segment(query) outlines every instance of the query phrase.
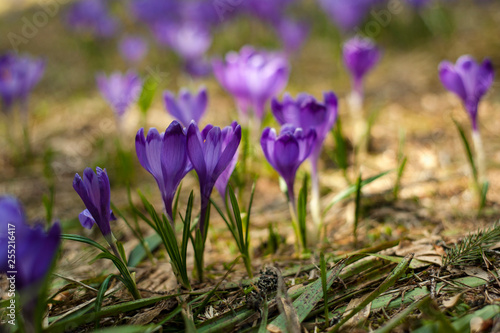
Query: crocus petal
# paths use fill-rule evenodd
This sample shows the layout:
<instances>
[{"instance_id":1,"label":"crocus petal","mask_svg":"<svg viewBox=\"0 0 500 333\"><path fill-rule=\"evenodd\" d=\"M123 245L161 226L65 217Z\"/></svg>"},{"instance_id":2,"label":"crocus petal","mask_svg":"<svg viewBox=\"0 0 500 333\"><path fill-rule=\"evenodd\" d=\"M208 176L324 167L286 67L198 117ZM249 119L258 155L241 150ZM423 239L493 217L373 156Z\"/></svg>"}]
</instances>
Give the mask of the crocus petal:
<instances>
[{"instance_id":1,"label":"crocus petal","mask_svg":"<svg viewBox=\"0 0 500 333\"><path fill-rule=\"evenodd\" d=\"M219 160L214 170L214 177L217 178L227 167L232 160L238 149L241 139L241 125L237 125L231 138L224 150L220 156Z\"/></svg>"},{"instance_id":2,"label":"crocus petal","mask_svg":"<svg viewBox=\"0 0 500 333\"><path fill-rule=\"evenodd\" d=\"M204 151L201 144L201 135L197 126L195 123L191 123L187 131L187 149L189 158L200 179L200 183L205 181L207 176L207 168L204 156Z\"/></svg>"},{"instance_id":3,"label":"crocus petal","mask_svg":"<svg viewBox=\"0 0 500 333\"><path fill-rule=\"evenodd\" d=\"M88 209L84 209L79 215L79 220L82 226L87 229L91 229L96 222L95 221Z\"/></svg>"},{"instance_id":4,"label":"crocus petal","mask_svg":"<svg viewBox=\"0 0 500 333\"><path fill-rule=\"evenodd\" d=\"M453 92L458 95L464 102L467 98L467 94L461 78L459 74L454 70L454 65L447 61L442 61L439 66L439 76L441 81L445 88Z\"/></svg>"}]
</instances>

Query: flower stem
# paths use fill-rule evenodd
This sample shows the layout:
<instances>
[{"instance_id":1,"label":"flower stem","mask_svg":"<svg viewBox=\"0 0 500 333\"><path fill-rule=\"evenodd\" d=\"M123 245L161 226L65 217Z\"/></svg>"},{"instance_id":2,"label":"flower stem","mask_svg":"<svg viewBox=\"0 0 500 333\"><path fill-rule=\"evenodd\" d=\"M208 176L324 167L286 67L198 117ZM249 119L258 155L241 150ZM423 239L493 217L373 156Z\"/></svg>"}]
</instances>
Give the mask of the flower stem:
<instances>
[{"instance_id":1,"label":"flower stem","mask_svg":"<svg viewBox=\"0 0 500 333\"><path fill-rule=\"evenodd\" d=\"M315 235L313 235L315 240L320 235L323 224L321 210L320 194L319 179L317 162L317 159L310 159L311 167L311 198L310 205L311 213L314 224L314 231Z\"/></svg>"},{"instance_id":2,"label":"flower stem","mask_svg":"<svg viewBox=\"0 0 500 333\"><path fill-rule=\"evenodd\" d=\"M478 174L478 180L477 178L479 189L483 183L487 180L486 173L486 161L483 143L480 133L478 129L474 129L472 132L472 136L474 147L476 158L476 162Z\"/></svg>"},{"instance_id":3,"label":"flower stem","mask_svg":"<svg viewBox=\"0 0 500 333\"><path fill-rule=\"evenodd\" d=\"M348 98L348 103L350 111L354 124L354 143L356 154L356 163L358 163L360 157L366 155L368 148L367 127L368 127L363 115L363 94L361 89L353 89L351 93Z\"/></svg>"}]
</instances>

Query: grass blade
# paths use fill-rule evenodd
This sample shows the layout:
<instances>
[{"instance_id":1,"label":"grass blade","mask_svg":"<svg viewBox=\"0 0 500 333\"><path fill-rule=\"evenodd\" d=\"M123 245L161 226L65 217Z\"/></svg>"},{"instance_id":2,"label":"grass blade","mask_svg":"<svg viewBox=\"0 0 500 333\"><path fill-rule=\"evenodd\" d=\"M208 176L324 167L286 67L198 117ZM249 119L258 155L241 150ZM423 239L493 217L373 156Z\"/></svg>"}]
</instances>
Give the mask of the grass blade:
<instances>
[{"instance_id":1,"label":"grass blade","mask_svg":"<svg viewBox=\"0 0 500 333\"><path fill-rule=\"evenodd\" d=\"M406 256L404 260L401 263L397 265L393 272L383 281L381 285L366 297L362 302L343 317L341 321L334 326L327 332L337 332L347 321L364 308L381 294L394 285L405 272L408 268L413 258L413 254L411 254Z\"/></svg>"},{"instance_id":2,"label":"grass blade","mask_svg":"<svg viewBox=\"0 0 500 333\"><path fill-rule=\"evenodd\" d=\"M474 159L474 157L467 138L465 132L461 126L456 120L452 118L453 121L460 135L460 137L464 146L467 158L472 171L473 177L475 184L478 184L478 173L476 165Z\"/></svg>"}]
</instances>

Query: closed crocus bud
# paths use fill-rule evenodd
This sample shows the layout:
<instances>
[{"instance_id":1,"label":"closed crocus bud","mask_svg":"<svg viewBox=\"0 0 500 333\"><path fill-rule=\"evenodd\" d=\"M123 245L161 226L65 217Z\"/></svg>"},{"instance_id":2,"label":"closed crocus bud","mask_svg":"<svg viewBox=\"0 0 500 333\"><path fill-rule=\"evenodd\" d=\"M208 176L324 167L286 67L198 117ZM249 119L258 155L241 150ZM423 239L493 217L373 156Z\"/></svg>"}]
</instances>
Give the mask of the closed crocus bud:
<instances>
[{"instance_id":1,"label":"closed crocus bud","mask_svg":"<svg viewBox=\"0 0 500 333\"><path fill-rule=\"evenodd\" d=\"M104 74L97 74L96 79L97 85L102 96L112 108L116 115L120 118L123 116L131 104L135 103L139 97L142 87L142 80L135 72L130 71L125 74L119 72L115 72L108 77Z\"/></svg>"},{"instance_id":2,"label":"closed crocus bud","mask_svg":"<svg viewBox=\"0 0 500 333\"><path fill-rule=\"evenodd\" d=\"M192 170L192 166L188 158L187 151L187 144L186 131L177 121L173 121L165 131L164 133L160 133L154 128L150 129L146 137L144 137L144 129L141 128L137 133L135 143L137 156L142 166L153 175L157 183L161 193L167 215L172 224L174 220L173 211L173 201L178 187L181 181L190 170Z\"/></svg>"},{"instance_id":3,"label":"closed crocus bud","mask_svg":"<svg viewBox=\"0 0 500 333\"><path fill-rule=\"evenodd\" d=\"M126 36L120 41L119 48L120 53L122 57L128 62L132 64L139 63L145 56L147 54L148 48L147 42L140 36Z\"/></svg>"},{"instance_id":4,"label":"closed crocus bud","mask_svg":"<svg viewBox=\"0 0 500 333\"><path fill-rule=\"evenodd\" d=\"M494 71L492 63L489 59L484 59L482 63L478 64L470 55L464 55L459 58L455 64L445 61L441 62L439 66L439 76L441 81L445 88L454 93L461 99L467 112L471 120L473 130L477 132L477 113L480 100L486 93L492 85L494 78Z\"/></svg>"},{"instance_id":5,"label":"closed crocus bud","mask_svg":"<svg viewBox=\"0 0 500 333\"><path fill-rule=\"evenodd\" d=\"M356 36L345 43L343 47L343 58L345 65L351 74L353 81L353 91L354 91L362 96L362 84L364 76L376 65L380 58L380 52L375 43L370 39Z\"/></svg>"},{"instance_id":6,"label":"closed crocus bud","mask_svg":"<svg viewBox=\"0 0 500 333\"><path fill-rule=\"evenodd\" d=\"M275 25L277 31L284 48L287 53L292 53L300 49L302 45L307 38L309 32L309 28L307 24L283 18Z\"/></svg>"},{"instance_id":7,"label":"closed crocus bud","mask_svg":"<svg viewBox=\"0 0 500 333\"><path fill-rule=\"evenodd\" d=\"M47 232L41 225L30 226L27 221L22 206L16 199L6 196L0 196L0 247L6 249L8 244L12 244L15 242L16 256L15 261L9 260L7 255L0 256L0 273L6 273L9 271L16 271L16 277L15 282L16 288L21 294L28 289L31 296L35 296L42 281L46 276L56 255L60 242L61 229L59 223L55 222Z\"/></svg>"},{"instance_id":8,"label":"closed crocus bud","mask_svg":"<svg viewBox=\"0 0 500 333\"><path fill-rule=\"evenodd\" d=\"M246 118L250 107L254 111L256 116L261 120L264 115L266 105L271 98L281 92L287 84L289 73L289 66L287 61L281 54L266 52L261 52L254 50L251 46L246 46L241 49L239 53L231 52L226 55L225 61L219 60L215 60L213 63L214 74L219 82L234 98L242 115Z\"/></svg>"},{"instance_id":9,"label":"closed crocus bud","mask_svg":"<svg viewBox=\"0 0 500 333\"><path fill-rule=\"evenodd\" d=\"M86 168L83 173L83 178L77 173L74 178L73 187L82 200L86 207L79 215L80 224L85 228L90 229L96 224L104 237L111 247L114 247L114 238L111 231L110 220L117 220L110 208L110 183L105 169L97 167L95 172L90 168Z\"/></svg>"},{"instance_id":10,"label":"closed crocus bud","mask_svg":"<svg viewBox=\"0 0 500 333\"><path fill-rule=\"evenodd\" d=\"M20 102L23 110L26 111L27 103L30 93L41 79L45 69L45 60L38 58L34 58L27 56L20 56L13 53L8 53L0 56L0 96L2 99L2 109L6 112L10 110L14 102Z\"/></svg>"},{"instance_id":11,"label":"closed crocus bud","mask_svg":"<svg viewBox=\"0 0 500 333\"><path fill-rule=\"evenodd\" d=\"M316 133L314 129L303 130L302 128L297 128L290 124L282 126L279 137L274 128L268 128L264 129L261 139L261 144L265 157L271 165L280 175L284 180L287 186L289 199L295 209L294 183L297 171L300 166L308 157L312 151L316 140Z\"/></svg>"},{"instance_id":12,"label":"closed crocus bud","mask_svg":"<svg viewBox=\"0 0 500 333\"><path fill-rule=\"evenodd\" d=\"M204 232L204 225L208 206L210 203L209 199L213 189L217 181L223 172L234 163L234 157L238 150L241 139L241 126L234 123L230 128L222 130L219 128L208 124L201 134L195 122L192 122L188 128L187 137L187 145L188 155L199 179L201 199L201 208L199 228L203 235Z\"/></svg>"},{"instance_id":13,"label":"closed crocus bud","mask_svg":"<svg viewBox=\"0 0 500 333\"><path fill-rule=\"evenodd\" d=\"M199 88L198 94L193 94L186 89L181 89L181 90L177 99L171 91L165 91L163 96L166 108L169 113L184 126L188 127L192 120L199 124L199 122L203 116L206 110L208 102L208 97L206 88Z\"/></svg>"}]
</instances>

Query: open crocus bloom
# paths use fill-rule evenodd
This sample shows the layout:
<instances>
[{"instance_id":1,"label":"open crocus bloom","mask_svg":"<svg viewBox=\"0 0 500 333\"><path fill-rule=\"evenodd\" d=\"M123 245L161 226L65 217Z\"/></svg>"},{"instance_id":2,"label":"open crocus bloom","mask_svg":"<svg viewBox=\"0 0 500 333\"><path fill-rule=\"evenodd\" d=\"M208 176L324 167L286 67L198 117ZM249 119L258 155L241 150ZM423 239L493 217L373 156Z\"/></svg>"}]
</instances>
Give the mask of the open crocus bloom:
<instances>
[{"instance_id":1,"label":"open crocus bloom","mask_svg":"<svg viewBox=\"0 0 500 333\"><path fill-rule=\"evenodd\" d=\"M464 55L459 58L455 64L445 61L441 62L439 66L439 76L441 81L445 88L454 93L462 100L463 104L471 119L473 129L477 131L477 111L480 100L486 93L492 85L494 77L494 71L492 63L489 59L484 59L481 64L477 63L470 55Z\"/></svg>"}]
</instances>

